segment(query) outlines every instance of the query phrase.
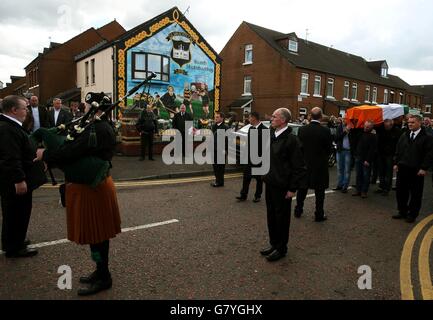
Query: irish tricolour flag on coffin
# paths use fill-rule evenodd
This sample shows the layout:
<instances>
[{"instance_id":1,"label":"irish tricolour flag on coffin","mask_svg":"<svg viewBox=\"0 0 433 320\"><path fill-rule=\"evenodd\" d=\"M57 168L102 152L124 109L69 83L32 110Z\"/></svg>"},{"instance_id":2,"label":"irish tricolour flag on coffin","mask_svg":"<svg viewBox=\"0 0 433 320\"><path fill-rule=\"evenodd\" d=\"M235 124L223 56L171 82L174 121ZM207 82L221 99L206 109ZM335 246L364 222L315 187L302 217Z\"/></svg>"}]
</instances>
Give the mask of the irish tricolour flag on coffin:
<instances>
[{"instance_id":1,"label":"irish tricolour flag on coffin","mask_svg":"<svg viewBox=\"0 0 433 320\"><path fill-rule=\"evenodd\" d=\"M348 123L352 123L356 128L362 128L366 120L371 120L377 125L378 125L389 119L396 119L405 115L409 113L409 107L405 105L397 104L389 104L387 105L379 105L373 106L367 105L355 107L347 110L346 115L346 119Z\"/></svg>"}]
</instances>

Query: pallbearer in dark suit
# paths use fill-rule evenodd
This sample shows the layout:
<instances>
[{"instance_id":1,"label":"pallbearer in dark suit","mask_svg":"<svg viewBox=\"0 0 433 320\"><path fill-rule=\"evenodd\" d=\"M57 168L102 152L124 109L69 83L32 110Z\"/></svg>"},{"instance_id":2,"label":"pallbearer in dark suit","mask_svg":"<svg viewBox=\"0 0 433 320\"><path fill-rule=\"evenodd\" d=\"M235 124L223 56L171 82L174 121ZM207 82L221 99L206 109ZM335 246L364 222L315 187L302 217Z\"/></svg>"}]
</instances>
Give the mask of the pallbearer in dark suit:
<instances>
[{"instance_id":1,"label":"pallbearer in dark suit","mask_svg":"<svg viewBox=\"0 0 433 320\"><path fill-rule=\"evenodd\" d=\"M292 199L303 182L306 170L299 143L297 137L291 134L287 124L291 120L291 115L288 109L282 108L275 111L272 116L271 144L270 145L270 168L268 173L264 177L266 189L267 223L269 232L270 246L260 251L262 255L266 256L268 261L275 261L284 257L287 253L287 247L289 236L291 205Z\"/></svg>"},{"instance_id":2,"label":"pallbearer in dark suit","mask_svg":"<svg viewBox=\"0 0 433 320\"><path fill-rule=\"evenodd\" d=\"M57 98L53 100L53 107L54 108L49 111L49 117L50 127L56 127L62 124L64 124L69 123L72 119L73 118L72 114L68 111L62 108L62 100Z\"/></svg>"},{"instance_id":3,"label":"pallbearer in dark suit","mask_svg":"<svg viewBox=\"0 0 433 320\"><path fill-rule=\"evenodd\" d=\"M268 130L262 123L260 120L260 114L256 112L252 112L249 116L249 120L251 125L248 132L248 139L247 143L248 149L248 164L244 166L243 177L243 184L240 196L236 198L240 201L244 201L247 199L249 188L252 178L254 178L257 182L256 186L256 190L253 202L258 202L260 201L263 189L263 183L262 176L252 176L252 168L255 166L252 164L251 157L252 143L257 144L258 156L261 157L262 155L262 130ZM251 131L257 130L257 134L256 136L258 140L251 141Z\"/></svg>"},{"instance_id":4,"label":"pallbearer in dark suit","mask_svg":"<svg viewBox=\"0 0 433 320\"><path fill-rule=\"evenodd\" d=\"M6 252L6 258L30 257L37 254L36 250L27 248L25 240L31 214L32 206L32 190L29 189L27 183L33 164L33 159L35 155L35 151L32 147L27 133L22 125L27 115L27 99L16 96L7 96L2 102L3 110L4 114L0 114L0 190L2 213L3 217L2 224L2 234L1 238L2 246L2 250Z\"/></svg>"},{"instance_id":5,"label":"pallbearer in dark suit","mask_svg":"<svg viewBox=\"0 0 433 320\"><path fill-rule=\"evenodd\" d=\"M300 128L298 136L301 143L303 153L307 168L307 185L299 190L297 198L297 205L295 209L295 216L299 218L303 212L304 202L307 195L308 189L315 189L316 202L315 221L320 222L327 220L324 210L325 191L329 186L329 174L328 159L332 149L332 138L330 129L321 125L322 111L320 108L313 108L311 112L311 124Z\"/></svg>"},{"instance_id":6,"label":"pallbearer in dark suit","mask_svg":"<svg viewBox=\"0 0 433 320\"><path fill-rule=\"evenodd\" d=\"M224 114L221 112L215 112L215 123L211 129L213 133L214 141L214 148L213 159L214 161L213 168L216 179L214 183L211 183L211 186L216 187L224 187L224 180L225 164L227 145L227 139L225 139L224 146L223 148L218 148L218 131L225 136L225 132L228 128L224 122ZM218 157L222 162L218 162Z\"/></svg>"},{"instance_id":7,"label":"pallbearer in dark suit","mask_svg":"<svg viewBox=\"0 0 433 320\"><path fill-rule=\"evenodd\" d=\"M408 121L409 132L404 133L400 138L396 150L394 171L397 170L397 188L396 193L399 213L392 218L397 219L405 219L409 223L415 222L420 212L422 202L424 183L424 179L428 170L432 167L433 141L433 137L427 134L421 126L422 120L420 116L412 115Z\"/></svg>"}]
</instances>

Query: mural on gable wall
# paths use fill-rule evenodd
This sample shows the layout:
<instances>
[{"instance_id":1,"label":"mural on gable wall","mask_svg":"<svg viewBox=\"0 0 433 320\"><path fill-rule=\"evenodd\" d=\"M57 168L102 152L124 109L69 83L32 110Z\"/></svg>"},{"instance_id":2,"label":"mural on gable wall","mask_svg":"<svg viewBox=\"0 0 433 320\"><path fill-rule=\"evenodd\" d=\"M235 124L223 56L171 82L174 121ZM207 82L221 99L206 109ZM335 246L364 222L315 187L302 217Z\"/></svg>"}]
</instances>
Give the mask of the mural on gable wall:
<instances>
[{"instance_id":1,"label":"mural on gable wall","mask_svg":"<svg viewBox=\"0 0 433 320\"><path fill-rule=\"evenodd\" d=\"M201 120L213 118L214 100L215 64L178 24L172 24L127 51L127 90L129 90L149 75L149 70L154 72L158 75L143 95L137 94L128 100L128 105L138 105L143 107L149 104L154 108L154 112L162 119L172 118L175 112L178 112L181 104L185 104L187 111L192 114L195 120Z\"/></svg>"}]
</instances>

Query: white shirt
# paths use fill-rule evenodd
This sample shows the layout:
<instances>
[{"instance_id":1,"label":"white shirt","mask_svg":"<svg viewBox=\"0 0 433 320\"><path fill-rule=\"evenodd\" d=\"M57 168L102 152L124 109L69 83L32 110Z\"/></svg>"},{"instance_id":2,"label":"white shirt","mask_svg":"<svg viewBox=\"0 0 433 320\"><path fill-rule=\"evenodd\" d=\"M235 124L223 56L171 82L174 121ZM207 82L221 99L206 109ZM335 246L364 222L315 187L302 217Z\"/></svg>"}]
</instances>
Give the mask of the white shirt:
<instances>
[{"instance_id":1,"label":"white shirt","mask_svg":"<svg viewBox=\"0 0 433 320\"><path fill-rule=\"evenodd\" d=\"M40 128L40 121L39 110L37 106L36 107L32 107L32 113L34 121L33 132Z\"/></svg>"},{"instance_id":2,"label":"white shirt","mask_svg":"<svg viewBox=\"0 0 433 320\"><path fill-rule=\"evenodd\" d=\"M18 120L5 114L3 114L3 116L15 122L21 126L22 126L22 123Z\"/></svg>"},{"instance_id":3,"label":"white shirt","mask_svg":"<svg viewBox=\"0 0 433 320\"><path fill-rule=\"evenodd\" d=\"M58 117L61 110L61 109L58 110L54 109L54 125L58 124L57 123Z\"/></svg>"},{"instance_id":4,"label":"white shirt","mask_svg":"<svg viewBox=\"0 0 433 320\"><path fill-rule=\"evenodd\" d=\"M411 131L410 135L410 139L413 140L415 140L418 135L421 131L421 128L416 131L415 132ZM412 135L414 134L414 136ZM413 136L413 139L412 137Z\"/></svg>"},{"instance_id":5,"label":"white shirt","mask_svg":"<svg viewBox=\"0 0 433 320\"><path fill-rule=\"evenodd\" d=\"M278 136L279 136L285 131L288 129L288 126L287 126L283 128L278 131L275 131L275 137L278 138Z\"/></svg>"},{"instance_id":6,"label":"white shirt","mask_svg":"<svg viewBox=\"0 0 433 320\"><path fill-rule=\"evenodd\" d=\"M254 126L256 129L260 126L261 122L260 122L255 126Z\"/></svg>"}]
</instances>

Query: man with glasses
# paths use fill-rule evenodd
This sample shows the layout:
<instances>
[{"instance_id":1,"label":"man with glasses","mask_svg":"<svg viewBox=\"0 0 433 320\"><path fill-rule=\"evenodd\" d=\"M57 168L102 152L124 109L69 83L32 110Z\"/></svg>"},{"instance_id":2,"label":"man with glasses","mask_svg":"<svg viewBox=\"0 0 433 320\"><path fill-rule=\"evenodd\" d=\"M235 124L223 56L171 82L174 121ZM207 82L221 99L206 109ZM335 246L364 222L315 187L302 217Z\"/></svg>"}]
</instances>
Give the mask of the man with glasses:
<instances>
[{"instance_id":1,"label":"man with glasses","mask_svg":"<svg viewBox=\"0 0 433 320\"><path fill-rule=\"evenodd\" d=\"M35 154L27 134L22 125L26 118L28 110L26 98L15 96L6 96L2 102L2 105L4 114L0 114L0 190L3 219L2 224L2 250L6 252L6 258L30 257L38 254L36 250L27 248L28 241L25 241L30 218L32 206L32 192L26 183L32 167Z\"/></svg>"}]
</instances>

